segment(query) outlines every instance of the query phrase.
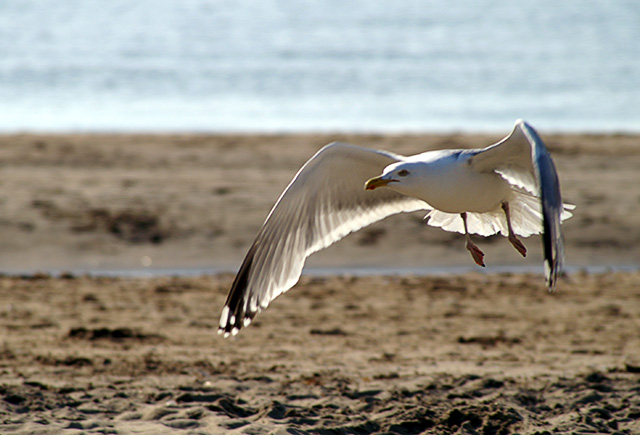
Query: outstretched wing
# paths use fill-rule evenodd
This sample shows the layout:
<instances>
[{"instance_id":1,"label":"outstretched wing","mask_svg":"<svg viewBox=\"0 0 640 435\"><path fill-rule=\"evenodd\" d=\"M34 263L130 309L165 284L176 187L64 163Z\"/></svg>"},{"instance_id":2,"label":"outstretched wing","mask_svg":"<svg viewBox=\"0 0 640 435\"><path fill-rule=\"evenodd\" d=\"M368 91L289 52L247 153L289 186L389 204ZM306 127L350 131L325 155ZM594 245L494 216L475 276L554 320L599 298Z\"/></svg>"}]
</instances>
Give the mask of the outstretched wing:
<instances>
[{"instance_id":1,"label":"outstretched wing","mask_svg":"<svg viewBox=\"0 0 640 435\"><path fill-rule=\"evenodd\" d=\"M387 189L379 189L373 192L364 190L364 185L367 180L382 173L383 169L390 164L402 160L401 156L342 143L333 143L324 147L301 168L275 204L249 250L234 281L221 315L218 332L227 335L236 333L245 326L275 298L289 289L298 281L306 258L313 253L330 245L352 232L395 213L412 211L429 208L427 204L419 200L407 197Z\"/></svg>"},{"instance_id":2,"label":"outstretched wing","mask_svg":"<svg viewBox=\"0 0 640 435\"><path fill-rule=\"evenodd\" d=\"M511 134L501 141L491 146L481 150L476 150L476 154L471 158L471 164L477 171L495 171L512 184L525 190L540 198L543 222L543 244L547 286L551 291L555 286L557 275L561 271L564 257L563 241L560 227L562 219L571 215L564 209L573 209L571 205L563 205L557 173L552 159L544 143L535 130L528 124L522 120L518 120Z\"/></svg>"}]
</instances>

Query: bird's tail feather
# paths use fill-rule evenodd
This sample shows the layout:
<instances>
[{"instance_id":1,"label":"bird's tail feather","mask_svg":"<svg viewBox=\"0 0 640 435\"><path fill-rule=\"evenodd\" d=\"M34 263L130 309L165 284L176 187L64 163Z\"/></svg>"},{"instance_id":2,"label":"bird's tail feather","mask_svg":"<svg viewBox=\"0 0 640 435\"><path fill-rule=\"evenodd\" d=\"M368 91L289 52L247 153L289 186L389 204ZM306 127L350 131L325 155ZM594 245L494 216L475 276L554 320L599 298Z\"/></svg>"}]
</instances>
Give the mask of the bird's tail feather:
<instances>
[{"instance_id":1,"label":"bird's tail feather","mask_svg":"<svg viewBox=\"0 0 640 435\"><path fill-rule=\"evenodd\" d=\"M509 203L511 221L514 232L520 236L526 237L543 232L541 207L539 198L523 190L514 190L514 197ZM503 210L499 206L495 211L483 213L467 212L467 222L469 233L484 236L489 236L499 233L507 237L508 233L506 218ZM458 213L448 213L437 210L432 210L425 216L430 226L439 227L446 231L464 233L463 221ZM571 211L576 207L570 204L564 204L564 210L561 217L563 221L572 216Z\"/></svg>"}]
</instances>

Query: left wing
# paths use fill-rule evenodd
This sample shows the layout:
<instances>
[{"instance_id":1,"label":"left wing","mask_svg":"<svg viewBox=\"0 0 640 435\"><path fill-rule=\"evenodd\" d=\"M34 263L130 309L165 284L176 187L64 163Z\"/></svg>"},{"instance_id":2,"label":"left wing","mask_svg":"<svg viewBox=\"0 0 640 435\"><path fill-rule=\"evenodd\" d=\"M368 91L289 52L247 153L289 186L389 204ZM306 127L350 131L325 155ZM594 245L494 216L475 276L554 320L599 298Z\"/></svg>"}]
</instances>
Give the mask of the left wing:
<instances>
[{"instance_id":1,"label":"left wing","mask_svg":"<svg viewBox=\"0 0 640 435\"><path fill-rule=\"evenodd\" d=\"M404 158L394 154L341 143L333 143L324 147L301 168L274 206L248 252L233 283L221 315L218 332L226 336L237 333L243 326L247 326L257 314L268 306L272 300L292 287L298 281L306 258L313 253L330 245L350 233L393 214L430 208L422 201L408 197L388 189L379 189L374 192L365 192L364 185L367 180L381 173L386 166Z\"/></svg>"}]
</instances>

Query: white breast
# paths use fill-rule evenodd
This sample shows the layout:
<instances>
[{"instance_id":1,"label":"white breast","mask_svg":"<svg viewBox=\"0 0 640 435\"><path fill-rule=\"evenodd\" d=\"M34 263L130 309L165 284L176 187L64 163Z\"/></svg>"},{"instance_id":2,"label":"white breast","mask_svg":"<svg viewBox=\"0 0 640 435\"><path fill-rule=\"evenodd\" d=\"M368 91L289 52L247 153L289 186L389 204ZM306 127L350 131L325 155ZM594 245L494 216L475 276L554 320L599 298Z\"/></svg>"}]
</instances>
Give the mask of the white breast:
<instances>
[{"instance_id":1,"label":"white breast","mask_svg":"<svg viewBox=\"0 0 640 435\"><path fill-rule=\"evenodd\" d=\"M419 184L411 186L411 195L423 200L436 209L450 213L475 212L487 212L496 210L500 205L502 201L508 200L512 194L510 186L501 176L494 172L482 173L474 171L463 156L451 155L445 157L426 162L422 165Z\"/></svg>"}]
</instances>

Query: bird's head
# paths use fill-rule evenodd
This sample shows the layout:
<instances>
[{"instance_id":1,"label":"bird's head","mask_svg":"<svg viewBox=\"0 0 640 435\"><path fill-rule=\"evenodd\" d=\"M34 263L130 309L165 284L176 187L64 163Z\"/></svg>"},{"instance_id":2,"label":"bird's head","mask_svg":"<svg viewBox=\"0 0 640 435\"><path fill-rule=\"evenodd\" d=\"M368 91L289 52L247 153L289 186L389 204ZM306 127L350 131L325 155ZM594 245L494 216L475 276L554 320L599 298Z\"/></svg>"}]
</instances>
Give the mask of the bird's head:
<instances>
[{"instance_id":1,"label":"bird's head","mask_svg":"<svg viewBox=\"0 0 640 435\"><path fill-rule=\"evenodd\" d=\"M402 190L402 187L406 187L412 182L413 163L401 162L387 166L380 176L369 179L364 186L365 190L375 190L376 188L389 186L395 189L393 190Z\"/></svg>"}]
</instances>

